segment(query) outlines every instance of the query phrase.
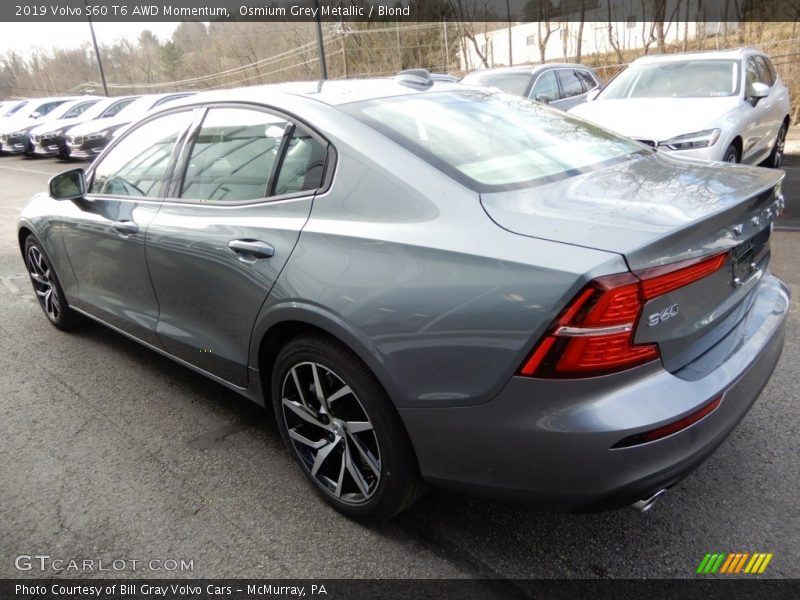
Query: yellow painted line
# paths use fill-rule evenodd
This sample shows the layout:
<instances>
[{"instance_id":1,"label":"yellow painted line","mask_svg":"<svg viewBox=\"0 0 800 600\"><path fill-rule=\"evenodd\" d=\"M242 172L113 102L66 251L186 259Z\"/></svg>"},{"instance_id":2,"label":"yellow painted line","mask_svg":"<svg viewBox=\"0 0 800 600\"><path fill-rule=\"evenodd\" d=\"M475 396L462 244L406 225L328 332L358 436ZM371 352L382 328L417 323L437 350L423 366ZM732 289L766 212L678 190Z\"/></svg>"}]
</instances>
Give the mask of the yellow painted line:
<instances>
[{"instance_id":1,"label":"yellow painted line","mask_svg":"<svg viewBox=\"0 0 800 600\"><path fill-rule=\"evenodd\" d=\"M758 558L752 568L750 572L753 574L756 574L762 562L766 555L763 553L758 553Z\"/></svg>"},{"instance_id":2,"label":"yellow painted line","mask_svg":"<svg viewBox=\"0 0 800 600\"><path fill-rule=\"evenodd\" d=\"M767 566L771 560L773 556L773 553L768 553L765 557L765 558L759 569L758 573L760 574L764 572Z\"/></svg>"},{"instance_id":3,"label":"yellow painted line","mask_svg":"<svg viewBox=\"0 0 800 600\"><path fill-rule=\"evenodd\" d=\"M752 569L753 566L758 559L759 555L758 553L752 555L752 557L744 571L744 573L750 573Z\"/></svg>"}]
</instances>

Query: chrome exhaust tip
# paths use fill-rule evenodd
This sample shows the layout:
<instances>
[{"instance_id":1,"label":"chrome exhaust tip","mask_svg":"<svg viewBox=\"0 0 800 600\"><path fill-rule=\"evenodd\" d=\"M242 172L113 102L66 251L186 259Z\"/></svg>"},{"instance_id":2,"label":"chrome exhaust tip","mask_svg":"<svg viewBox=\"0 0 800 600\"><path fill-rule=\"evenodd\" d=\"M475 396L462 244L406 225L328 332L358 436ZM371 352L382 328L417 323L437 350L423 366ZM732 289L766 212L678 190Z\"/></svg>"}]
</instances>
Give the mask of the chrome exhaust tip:
<instances>
[{"instance_id":1,"label":"chrome exhaust tip","mask_svg":"<svg viewBox=\"0 0 800 600\"><path fill-rule=\"evenodd\" d=\"M662 489L657 492L648 498L640 500L632 504L631 507L642 513L649 511L655 504L659 500L667 493L667 489Z\"/></svg>"}]
</instances>

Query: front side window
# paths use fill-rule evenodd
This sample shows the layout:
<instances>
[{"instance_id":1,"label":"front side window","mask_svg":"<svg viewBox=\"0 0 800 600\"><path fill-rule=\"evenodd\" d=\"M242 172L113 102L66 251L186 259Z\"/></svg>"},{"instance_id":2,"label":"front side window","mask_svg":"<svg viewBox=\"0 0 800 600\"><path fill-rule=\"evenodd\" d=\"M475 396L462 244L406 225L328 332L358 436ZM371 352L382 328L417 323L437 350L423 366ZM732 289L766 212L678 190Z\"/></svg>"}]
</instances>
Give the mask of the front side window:
<instances>
[{"instance_id":1,"label":"front side window","mask_svg":"<svg viewBox=\"0 0 800 600\"><path fill-rule=\"evenodd\" d=\"M754 59L755 60L759 75L759 81L771 88L774 83L774 79L763 57L759 56L755 56Z\"/></svg>"},{"instance_id":2,"label":"front side window","mask_svg":"<svg viewBox=\"0 0 800 600\"><path fill-rule=\"evenodd\" d=\"M47 115L49 113L57 107L63 103L63 101L53 101L41 105L34 110L33 112L37 113L41 116Z\"/></svg>"},{"instance_id":3,"label":"front side window","mask_svg":"<svg viewBox=\"0 0 800 600\"><path fill-rule=\"evenodd\" d=\"M634 98L691 98L736 96L739 91L739 61L734 60L711 59L707 60L673 60L657 63L633 65L622 72L610 82L598 97L603 100Z\"/></svg>"},{"instance_id":4,"label":"front side window","mask_svg":"<svg viewBox=\"0 0 800 600\"><path fill-rule=\"evenodd\" d=\"M753 58L749 58L746 62L746 76L745 85L746 95L749 95L751 92L753 84L760 80L760 75L756 64Z\"/></svg>"},{"instance_id":5,"label":"front side window","mask_svg":"<svg viewBox=\"0 0 800 600\"><path fill-rule=\"evenodd\" d=\"M584 91L581 81L573 70L559 69L557 72L557 76L561 85L564 98L570 98L582 94Z\"/></svg>"},{"instance_id":6,"label":"front side window","mask_svg":"<svg viewBox=\"0 0 800 600\"><path fill-rule=\"evenodd\" d=\"M127 98L119 101L113 104L104 111L98 118L107 118L112 117L119 113L123 109L135 100L137 98Z\"/></svg>"},{"instance_id":7,"label":"front side window","mask_svg":"<svg viewBox=\"0 0 800 600\"><path fill-rule=\"evenodd\" d=\"M430 93L353 103L339 107L448 175L479 192L497 191L527 187L543 181L570 177L589 169L626 159L635 155L649 152L637 144L554 109L506 94L476 90Z\"/></svg>"},{"instance_id":8,"label":"front side window","mask_svg":"<svg viewBox=\"0 0 800 600\"><path fill-rule=\"evenodd\" d=\"M98 102L97 100L79 104L71 109L64 115L63 119L70 119L75 118L81 115L85 111L92 106Z\"/></svg>"},{"instance_id":9,"label":"front side window","mask_svg":"<svg viewBox=\"0 0 800 600\"><path fill-rule=\"evenodd\" d=\"M89 194L116 195L142 197L154 197L159 195L160 186L170 162L177 140L189 125L194 114L191 110L162 116L147 122L131 131L117 143L99 163L95 169L93 179L89 190Z\"/></svg>"},{"instance_id":10,"label":"front side window","mask_svg":"<svg viewBox=\"0 0 800 600\"><path fill-rule=\"evenodd\" d=\"M180 198L220 203L259 199L267 196L270 178L285 133L290 123L285 119L262 111L236 108L214 108L208 111L191 152L180 194Z\"/></svg>"}]
</instances>

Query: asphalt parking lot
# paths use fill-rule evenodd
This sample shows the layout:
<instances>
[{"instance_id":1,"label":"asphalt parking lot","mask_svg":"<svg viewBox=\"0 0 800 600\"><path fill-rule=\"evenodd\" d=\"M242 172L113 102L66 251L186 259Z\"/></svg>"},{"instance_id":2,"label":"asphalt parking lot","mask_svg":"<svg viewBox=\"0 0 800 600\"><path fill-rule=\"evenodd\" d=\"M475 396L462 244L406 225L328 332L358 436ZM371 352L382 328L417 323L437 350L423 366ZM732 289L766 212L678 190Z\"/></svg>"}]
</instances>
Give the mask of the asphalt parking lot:
<instances>
[{"instance_id":1,"label":"asphalt parking lot","mask_svg":"<svg viewBox=\"0 0 800 600\"><path fill-rule=\"evenodd\" d=\"M774 557L763 577L800 577L800 461L798 360L800 349L800 156L787 157L787 214L773 237L772 269L791 285L795 299L789 318L786 348L773 378L748 416L715 454L647 515L630 510L581 516L548 514L432 490L411 510L389 524L366 527L336 514L312 493L284 451L271 415L227 390L96 324L67 335L49 325L35 301L18 249L15 226L18 213L31 194L44 189L48 177L70 166L53 160L0 157L0 526L0 577L52 577L53 570L18 572L14 557L27 553L69 559L192 560L194 570L148 573L160 577L459 577L522 578L691 577L706 552L774 552ZM63 572L64 576L110 576L99 572ZM113 576L142 576L146 573L127 570Z\"/></svg>"}]
</instances>

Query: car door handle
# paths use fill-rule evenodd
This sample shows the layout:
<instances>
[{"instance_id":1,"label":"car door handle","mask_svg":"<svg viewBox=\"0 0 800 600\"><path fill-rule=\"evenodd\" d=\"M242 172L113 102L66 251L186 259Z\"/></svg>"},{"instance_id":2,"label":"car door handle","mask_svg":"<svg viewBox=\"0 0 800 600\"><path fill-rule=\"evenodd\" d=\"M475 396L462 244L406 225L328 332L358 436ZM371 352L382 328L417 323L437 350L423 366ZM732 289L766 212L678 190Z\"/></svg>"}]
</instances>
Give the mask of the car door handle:
<instances>
[{"instance_id":1,"label":"car door handle","mask_svg":"<svg viewBox=\"0 0 800 600\"><path fill-rule=\"evenodd\" d=\"M244 239L240 240L232 240L228 242L228 247L235 252L242 255L248 255L257 258L269 258L273 256L275 252L274 246L259 240L251 240Z\"/></svg>"},{"instance_id":2,"label":"car door handle","mask_svg":"<svg viewBox=\"0 0 800 600\"><path fill-rule=\"evenodd\" d=\"M112 228L119 233L125 235L129 235L137 233L139 230L139 226L134 221L117 221L112 223Z\"/></svg>"}]
</instances>

